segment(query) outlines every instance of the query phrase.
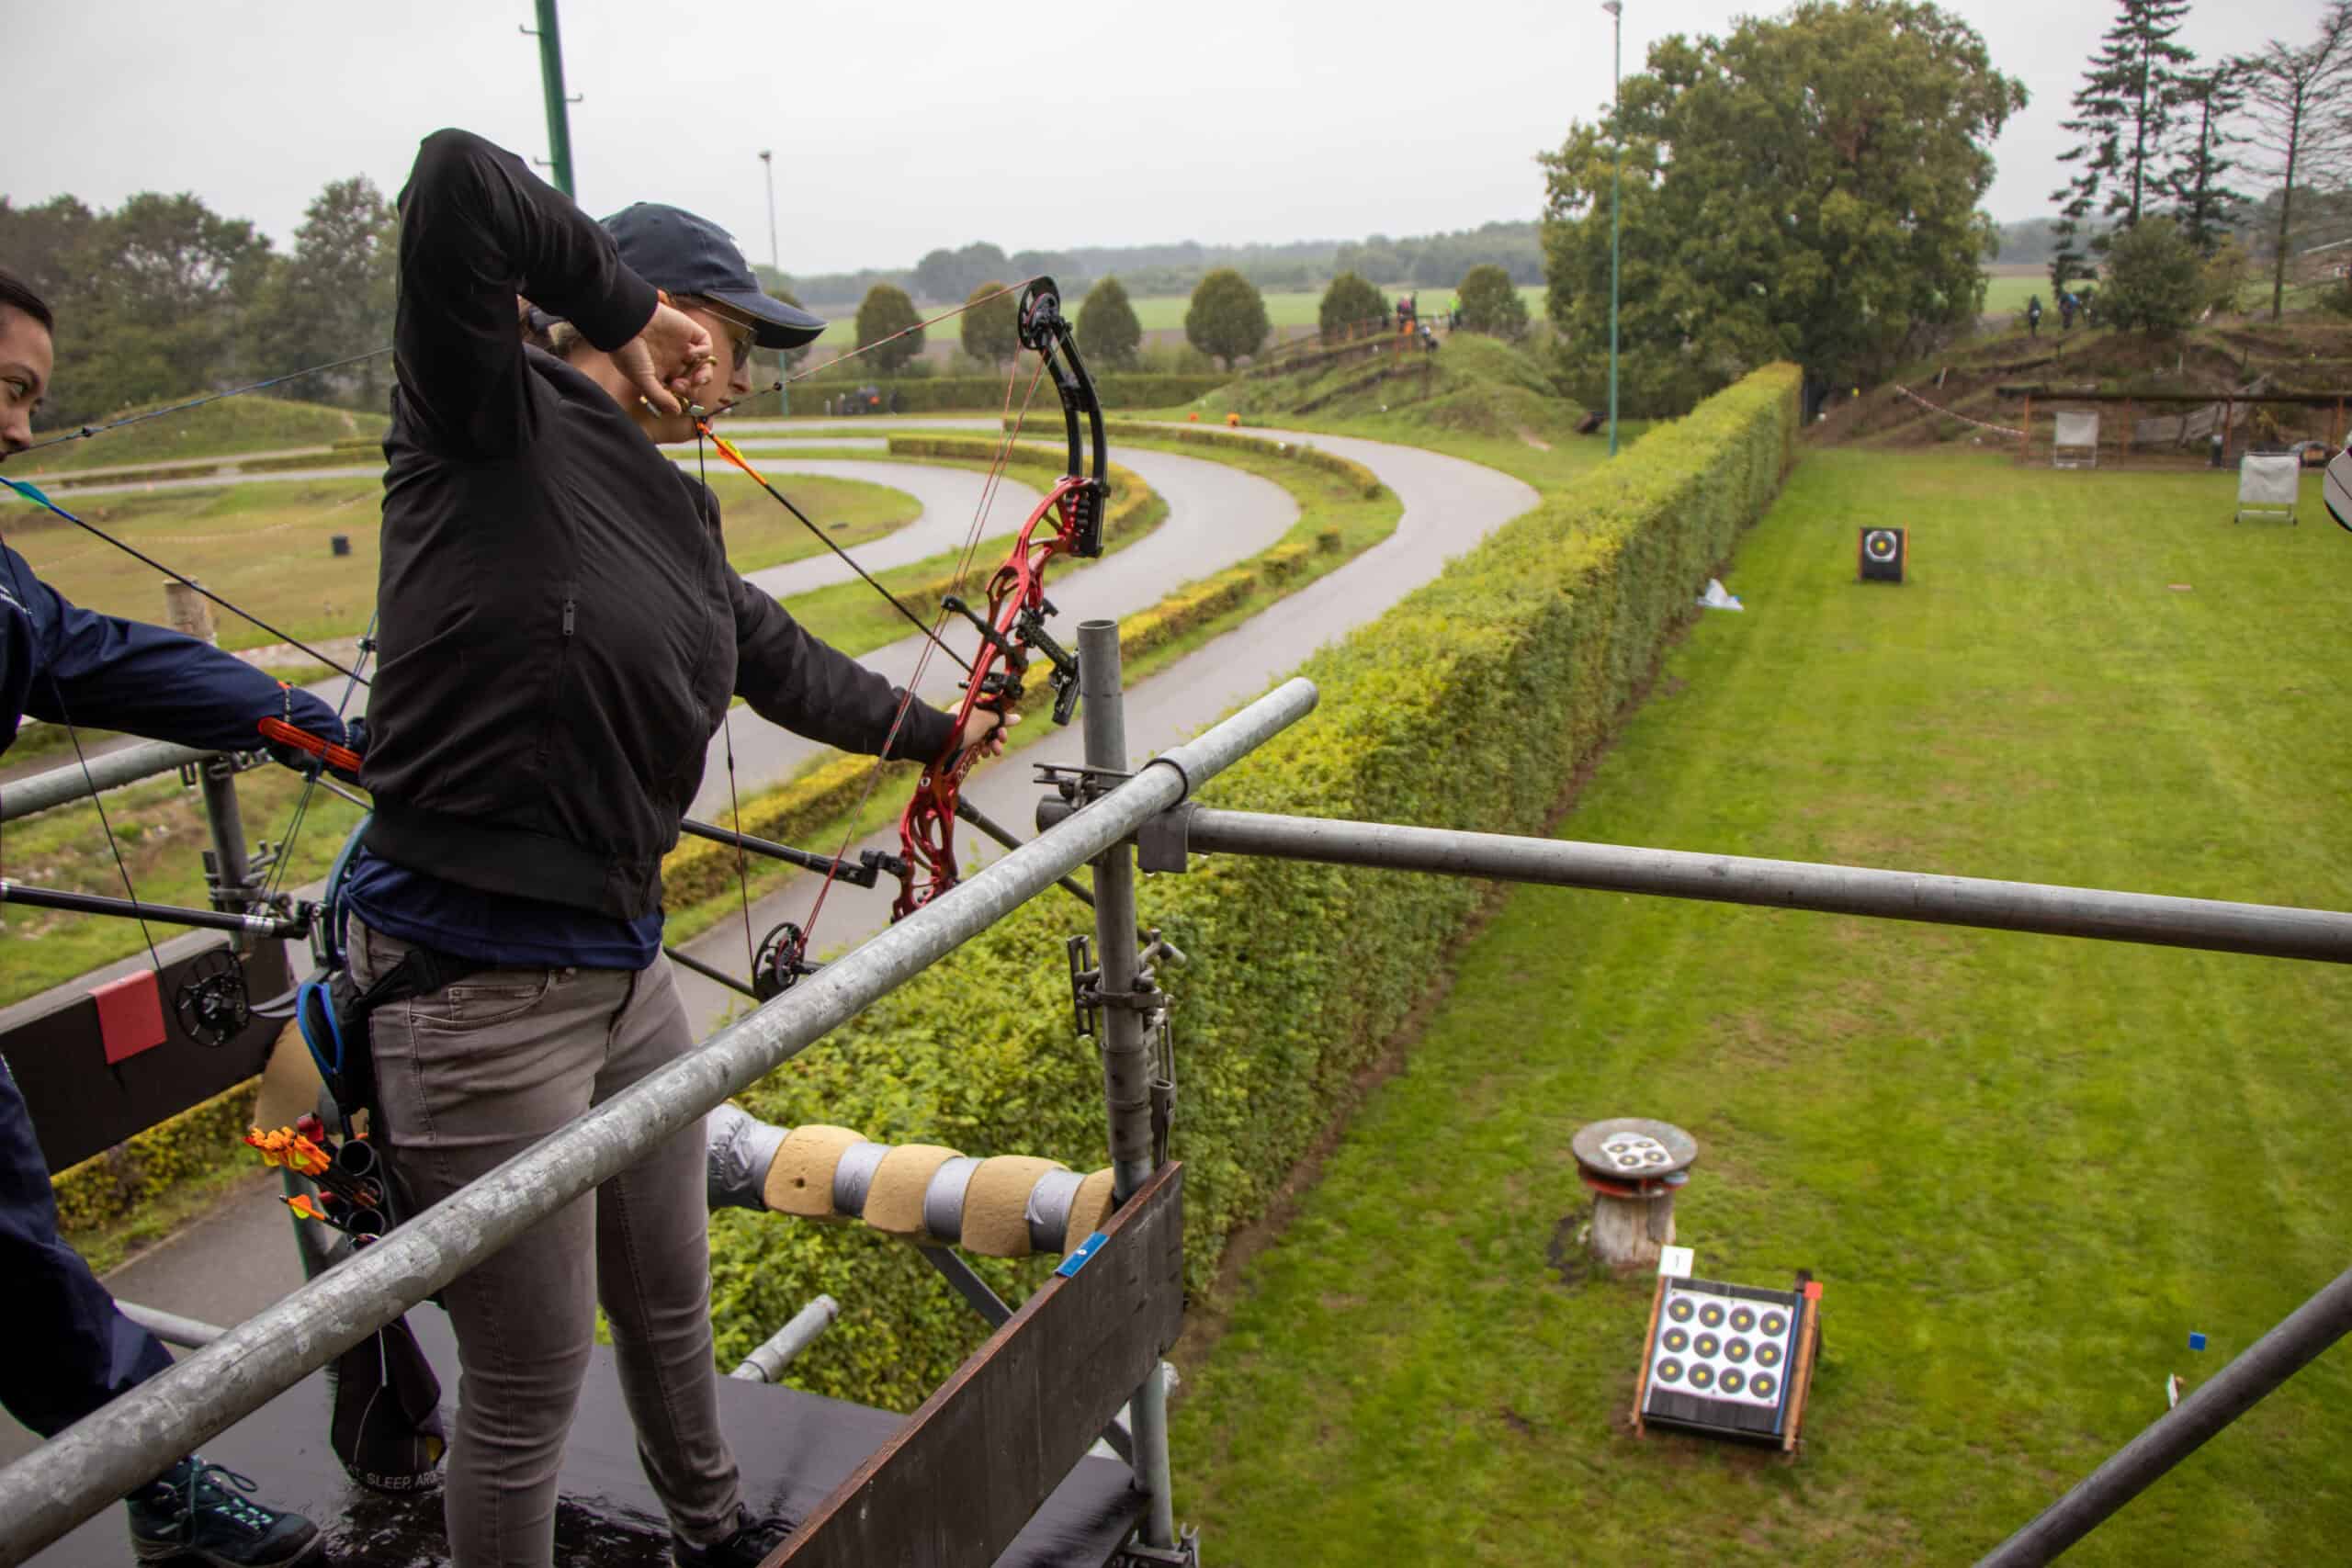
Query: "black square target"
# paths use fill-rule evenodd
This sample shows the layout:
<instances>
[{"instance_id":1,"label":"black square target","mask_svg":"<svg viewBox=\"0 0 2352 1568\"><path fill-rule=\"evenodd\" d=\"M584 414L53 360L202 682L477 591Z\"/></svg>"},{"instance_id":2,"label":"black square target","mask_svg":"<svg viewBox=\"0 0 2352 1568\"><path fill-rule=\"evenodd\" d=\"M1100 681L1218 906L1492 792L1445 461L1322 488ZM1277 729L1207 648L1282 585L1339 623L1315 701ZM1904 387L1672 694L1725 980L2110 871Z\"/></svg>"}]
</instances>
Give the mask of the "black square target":
<instances>
[{"instance_id":1,"label":"black square target","mask_svg":"<svg viewBox=\"0 0 2352 1568\"><path fill-rule=\"evenodd\" d=\"M1778 1444L1788 1426L1790 1389L1785 1371L1804 1321L1796 1294L1708 1280L1670 1279L1662 1282L1663 1298L1653 1330L1641 1406L1642 1420L1713 1436Z\"/></svg>"}]
</instances>

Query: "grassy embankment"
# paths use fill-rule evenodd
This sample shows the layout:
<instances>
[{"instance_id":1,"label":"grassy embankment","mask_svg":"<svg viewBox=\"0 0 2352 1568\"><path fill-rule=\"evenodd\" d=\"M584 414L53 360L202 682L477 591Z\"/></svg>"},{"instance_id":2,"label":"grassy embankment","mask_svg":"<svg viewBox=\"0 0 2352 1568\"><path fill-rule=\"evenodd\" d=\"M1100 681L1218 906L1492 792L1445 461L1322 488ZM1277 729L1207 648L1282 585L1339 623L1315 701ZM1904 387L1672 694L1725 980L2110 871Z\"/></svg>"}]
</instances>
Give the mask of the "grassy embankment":
<instances>
[{"instance_id":1,"label":"grassy embankment","mask_svg":"<svg viewBox=\"0 0 2352 1568\"><path fill-rule=\"evenodd\" d=\"M2346 976L2328 966L1544 889L1505 895L1395 1077L1371 1091L1273 1245L1246 1269L1174 1419L1180 1507L1231 1561L1583 1562L1636 1553L1829 1562L1951 1562L1986 1550L2163 1410L2165 1374L2205 1378L2337 1270L2352 1218ZM2340 809L2352 732L2342 683L2352 632L2316 582L2339 573L2342 541L2325 525L2231 527L2229 475L2054 474L1976 457L1813 455L1736 563L1747 612L1703 617L1560 824L1562 837L2338 908L2352 907L2352 820ZM1577 1123L1619 1113L1662 1115L1691 1130L1703 1150L1677 1220L1704 1274L1772 1285L1807 1266L1826 1280L1826 1347L1798 1464L1673 1436L1635 1441L1625 1429L1649 1287L1586 1275L1573 1236L1589 1205L1566 1146ZM2352 1370L2341 1351L2318 1362L2075 1551L2088 1563L2319 1562L2338 1553L2352 1463L2337 1435ZM1898 589L1853 582L1856 525L1878 521L1912 528L1913 580Z\"/></svg>"},{"instance_id":2,"label":"grassy embankment","mask_svg":"<svg viewBox=\"0 0 2352 1568\"><path fill-rule=\"evenodd\" d=\"M12 459L6 470L12 477L36 479L96 468L116 468L230 457L243 454L380 439L387 423L381 413L346 410L260 394L249 394L191 410L163 415L85 440L70 441ZM68 430L50 429L36 433L36 440L72 434ZM112 418L127 417L141 411L127 410Z\"/></svg>"}]
</instances>

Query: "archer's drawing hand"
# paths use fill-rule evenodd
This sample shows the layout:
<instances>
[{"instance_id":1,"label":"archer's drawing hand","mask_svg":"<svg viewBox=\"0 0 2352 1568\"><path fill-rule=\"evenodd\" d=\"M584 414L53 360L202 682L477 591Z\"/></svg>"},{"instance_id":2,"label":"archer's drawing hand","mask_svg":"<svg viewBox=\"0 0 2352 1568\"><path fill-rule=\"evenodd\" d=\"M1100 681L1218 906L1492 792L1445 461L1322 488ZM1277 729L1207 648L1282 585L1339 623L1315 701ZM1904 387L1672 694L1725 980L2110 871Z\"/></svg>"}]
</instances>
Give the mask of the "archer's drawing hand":
<instances>
[{"instance_id":1,"label":"archer's drawing hand","mask_svg":"<svg viewBox=\"0 0 2352 1568\"><path fill-rule=\"evenodd\" d=\"M1007 728L1021 722L1021 714L1001 715L986 709L975 709L956 740L948 750L951 756L967 749L974 750L977 758L999 757L1004 750Z\"/></svg>"},{"instance_id":2,"label":"archer's drawing hand","mask_svg":"<svg viewBox=\"0 0 2352 1568\"><path fill-rule=\"evenodd\" d=\"M613 358L648 405L664 415L680 412L681 400L713 379L717 361L708 332L664 299L639 335L614 353Z\"/></svg>"}]
</instances>

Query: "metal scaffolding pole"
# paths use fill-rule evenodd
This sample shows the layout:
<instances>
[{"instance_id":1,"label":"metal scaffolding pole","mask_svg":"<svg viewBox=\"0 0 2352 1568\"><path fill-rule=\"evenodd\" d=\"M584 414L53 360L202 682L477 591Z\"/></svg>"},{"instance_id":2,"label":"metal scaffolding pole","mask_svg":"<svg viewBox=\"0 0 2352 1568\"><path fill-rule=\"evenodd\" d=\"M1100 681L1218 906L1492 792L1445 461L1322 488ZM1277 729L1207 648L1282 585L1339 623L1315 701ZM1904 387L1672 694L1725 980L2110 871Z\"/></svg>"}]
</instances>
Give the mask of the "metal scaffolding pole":
<instances>
[{"instance_id":1,"label":"metal scaffolding pole","mask_svg":"<svg viewBox=\"0 0 2352 1568\"><path fill-rule=\"evenodd\" d=\"M2348 1269L2304 1303L2209 1382L2201 1385L1998 1548L1980 1560L1979 1568L2028 1568L2054 1559L2204 1443L2352 1330L2352 1269Z\"/></svg>"},{"instance_id":2,"label":"metal scaffolding pole","mask_svg":"<svg viewBox=\"0 0 2352 1568\"><path fill-rule=\"evenodd\" d=\"M86 780L79 763L52 769L11 784L0 785L0 820L14 820L97 793L204 761L216 753L165 742L147 741L111 751L89 760Z\"/></svg>"},{"instance_id":3,"label":"metal scaffolding pole","mask_svg":"<svg viewBox=\"0 0 2352 1568\"><path fill-rule=\"evenodd\" d=\"M1141 960L1137 946L1132 848L1124 837L1109 844L1092 863L1097 950L1099 953L1102 1057L1115 1198L1122 1201L1145 1183L1154 1169L1151 1100L1151 1059L1147 1017L1128 1000L1136 997ZM1123 774L1127 768L1118 624L1110 620L1089 620L1078 627L1084 754L1088 768ZM1165 1381L1157 1364L1131 1402L1135 1484L1150 1499L1144 1544L1165 1549L1175 1544Z\"/></svg>"},{"instance_id":4,"label":"metal scaffolding pole","mask_svg":"<svg viewBox=\"0 0 2352 1568\"><path fill-rule=\"evenodd\" d=\"M0 1472L0 1568L18 1564L575 1199L585 1193L1048 886L1310 711L1317 697L1311 682L1295 679L1193 740L1170 750L1061 829L1014 852L704 1043L402 1225Z\"/></svg>"},{"instance_id":5,"label":"metal scaffolding pole","mask_svg":"<svg viewBox=\"0 0 2352 1568\"><path fill-rule=\"evenodd\" d=\"M1226 852L1787 908L2339 963L2352 963L2352 914L2323 910L1442 829L1187 807L1169 825L1193 852ZM1175 869L1148 858L1147 869Z\"/></svg>"}]
</instances>

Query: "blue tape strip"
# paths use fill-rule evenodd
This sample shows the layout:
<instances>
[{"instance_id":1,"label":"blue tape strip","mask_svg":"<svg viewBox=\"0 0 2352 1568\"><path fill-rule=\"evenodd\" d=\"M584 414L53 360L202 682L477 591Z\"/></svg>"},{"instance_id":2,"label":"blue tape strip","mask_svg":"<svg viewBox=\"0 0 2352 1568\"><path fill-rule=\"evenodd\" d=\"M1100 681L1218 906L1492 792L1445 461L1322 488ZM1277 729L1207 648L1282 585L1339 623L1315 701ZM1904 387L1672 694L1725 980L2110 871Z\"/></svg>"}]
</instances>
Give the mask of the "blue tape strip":
<instances>
[{"instance_id":1,"label":"blue tape strip","mask_svg":"<svg viewBox=\"0 0 2352 1568\"><path fill-rule=\"evenodd\" d=\"M1106 1234L1099 1231L1092 1234L1065 1259L1056 1271L1057 1276L1064 1278L1074 1277L1107 1241Z\"/></svg>"}]
</instances>

